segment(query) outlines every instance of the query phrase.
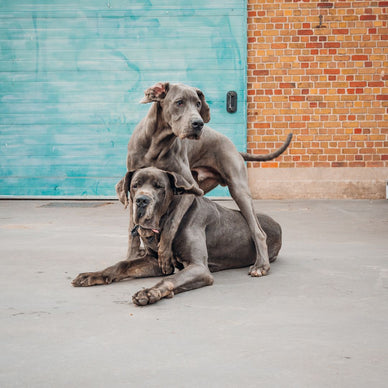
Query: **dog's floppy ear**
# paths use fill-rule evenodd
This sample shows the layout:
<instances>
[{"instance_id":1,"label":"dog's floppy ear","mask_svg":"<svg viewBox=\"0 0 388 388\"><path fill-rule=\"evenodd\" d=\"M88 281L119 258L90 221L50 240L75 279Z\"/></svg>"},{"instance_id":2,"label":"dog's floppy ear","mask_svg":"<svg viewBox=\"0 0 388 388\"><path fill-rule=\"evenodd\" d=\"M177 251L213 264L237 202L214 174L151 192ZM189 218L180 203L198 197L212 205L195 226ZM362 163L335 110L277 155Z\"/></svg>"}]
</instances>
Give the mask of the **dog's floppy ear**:
<instances>
[{"instance_id":1,"label":"dog's floppy ear","mask_svg":"<svg viewBox=\"0 0 388 388\"><path fill-rule=\"evenodd\" d=\"M198 196L201 196L205 193L199 187L194 184L190 184L184 177L179 174L172 172L166 171L168 177L170 181L171 187L175 195L188 194L194 194Z\"/></svg>"},{"instance_id":2,"label":"dog's floppy ear","mask_svg":"<svg viewBox=\"0 0 388 388\"><path fill-rule=\"evenodd\" d=\"M116 192L120 201L120 202L124 204L125 208L127 208L128 204L128 194L130 187L131 180L134 173L134 171L128 171L124 177L116 184L115 189L116 187Z\"/></svg>"},{"instance_id":3,"label":"dog's floppy ear","mask_svg":"<svg viewBox=\"0 0 388 388\"><path fill-rule=\"evenodd\" d=\"M152 102L158 102L164 99L169 89L169 83L167 82L164 83L161 82L157 83L153 86L149 88L144 92L145 95L144 98L139 102L144 104Z\"/></svg>"},{"instance_id":4,"label":"dog's floppy ear","mask_svg":"<svg viewBox=\"0 0 388 388\"><path fill-rule=\"evenodd\" d=\"M210 109L205 99L205 97L203 93L200 89L196 89L197 94L201 101L201 107L200 114L204 122L207 123L210 121Z\"/></svg>"}]
</instances>

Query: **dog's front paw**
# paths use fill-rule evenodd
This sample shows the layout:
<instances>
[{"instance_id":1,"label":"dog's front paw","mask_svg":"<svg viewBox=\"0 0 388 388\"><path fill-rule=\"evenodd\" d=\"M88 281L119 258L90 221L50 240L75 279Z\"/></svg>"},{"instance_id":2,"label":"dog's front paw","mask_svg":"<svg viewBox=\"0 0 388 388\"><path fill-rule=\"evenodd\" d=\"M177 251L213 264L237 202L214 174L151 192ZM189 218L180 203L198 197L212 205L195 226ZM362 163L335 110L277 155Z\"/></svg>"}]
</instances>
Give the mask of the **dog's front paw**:
<instances>
[{"instance_id":1,"label":"dog's front paw","mask_svg":"<svg viewBox=\"0 0 388 388\"><path fill-rule=\"evenodd\" d=\"M139 306L144 306L148 304L152 304L155 303L161 299L162 299L162 295L160 290L155 288L152 288L148 289L144 289L139 291L133 295L132 299L133 303Z\"/></svg>"},{"instance_id":2,"label":"dog's front paw","mask_svg":"<svg viewBox=\"0 0 388 388\"><path fill-rule=\"evenodd\" d=\"M86 287L90 286L107 284L111 283L111 281L107 276L103 276L101 272L90 272L86 273L82 273L77 276L72 282L73 287Z\"/></svg>"},{"instance_id":3,"label":"dog's front paw","mask_svg":"<svg viewBox=\"0 0 388 388\"><path fill-rule=\"evenodd\" d=\"M171 250L167 249L163 249L159 248L158 255L158 263L163 273L163 274L168 275L172 274L174 271L174 267L172 263L172 261L173 255Z\"/></svg>"},{"instance_id":4,"label":"dog's front paw","mask_svg":"<svg viewBox=\"0 0 388 388\"><path fill-rule=\"evenodd\" d=\"M251 266L249 271L249 275L253 277L260 277L265 276L269 273L270 267L270 265L268 264L264 264L264 265L260 267L255 264Z\"/></svg>"}]
</instances>

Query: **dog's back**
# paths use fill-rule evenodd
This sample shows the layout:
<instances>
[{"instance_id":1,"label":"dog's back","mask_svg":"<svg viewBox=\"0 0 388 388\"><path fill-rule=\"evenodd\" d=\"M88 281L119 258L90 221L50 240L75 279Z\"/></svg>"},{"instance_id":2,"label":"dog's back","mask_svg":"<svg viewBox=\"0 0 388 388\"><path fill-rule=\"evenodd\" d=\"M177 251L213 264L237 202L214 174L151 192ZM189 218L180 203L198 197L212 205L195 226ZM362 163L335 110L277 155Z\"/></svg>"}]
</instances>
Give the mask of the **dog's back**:
<instances>
[{"instance_id":1,"label":"dog's back","mask_svg":"<svg viewBox=\"0 0 388 388\"><path fill-rule=\"evenodd\" d=\"M185 215L180 226L173 245L174 253L187 257L187 250L190 249L184 242L191 238L194 233L198 235L198 230L203 230L203 236L196 239L203 238L204 241L197 241L196 243L206 244L208 255L208 264L210 271L214 272L227 269L234 268L246 267L253 264L255 260L255 247L247 224L240 211L229 209L205 198L201 197L197 197L191 207ZM282 233L280 225L269 216L259 213L257 216L262 227L267 236L268 251L269 257L272 262L276 259L282 244Z\"/></svg>"}]
</instances>

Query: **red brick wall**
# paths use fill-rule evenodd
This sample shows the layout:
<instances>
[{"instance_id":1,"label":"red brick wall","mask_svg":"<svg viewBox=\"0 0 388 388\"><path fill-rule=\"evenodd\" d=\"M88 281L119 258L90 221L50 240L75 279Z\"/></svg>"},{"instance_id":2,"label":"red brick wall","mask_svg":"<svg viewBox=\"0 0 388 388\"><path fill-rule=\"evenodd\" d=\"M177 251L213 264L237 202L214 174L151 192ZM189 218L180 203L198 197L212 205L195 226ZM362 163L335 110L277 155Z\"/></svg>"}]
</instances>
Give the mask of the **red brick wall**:
<instances>
[{"instance_id":1,"label":"red brick wall","mask_svg":"<svg viewBox=\"0 0 388 388\"><path fill-rule=\"evenodd\" d=\"M249 164L253 167L388 167L388 42L388 1L332 0L248 0L248 151L258 154L268 152L281 145L288 132L294 132L293 145L285 155L272 162Z\"/></svg>"}]
</instances>

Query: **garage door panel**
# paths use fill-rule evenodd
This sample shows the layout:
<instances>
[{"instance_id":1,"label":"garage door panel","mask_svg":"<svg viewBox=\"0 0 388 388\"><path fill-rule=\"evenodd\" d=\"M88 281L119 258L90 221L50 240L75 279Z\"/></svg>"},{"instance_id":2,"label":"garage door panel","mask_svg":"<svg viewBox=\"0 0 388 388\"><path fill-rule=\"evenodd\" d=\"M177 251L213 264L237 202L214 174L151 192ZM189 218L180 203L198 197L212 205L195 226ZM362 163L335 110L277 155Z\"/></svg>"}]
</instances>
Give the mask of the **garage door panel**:
<instances>
[{"instance_id":1,"label":"garage door panel","mask_svg":"<svg viewBox=\"0 0 388 388\"><path fill-rule=\"evenodd\" d=\"M140 94L144 88L149 86L154 82L162 80L176 82L183 79L192 79L197 81L204 90L217 91L220 85L228 85L235 88L244 88L240 83L235 69L217 70L211 70L206 68L205 72L202 65L201 68L192 68L180 69L176 71L171 69L162 71L154 68L149 71L141 71L138 75L128 71L111 72L107 71L98 71L92 72L84 71L54 72L36 72L34 68L27 72L0 72L0 81L2 85L1 93L7 88L16 92L22 88L26 88L27 90L31 87L37 88L40 83L42 87L51 87L53 93L59 94L64 90L78 90L85 93L85 86L82 82L86 83L88 94L97 90L101 92L109 92L109 88L115 90L114 81L119 85L125 83L125 88L129 91L138 91Z\"/></svg>"},{"instance_id":2,"label":"garage door panel","mask_svg":"<svg viewBox=\"0 0 388 388\"><path fill-rule=\"evenodd\" d=\"M225 10L237 8L241 8L241 1L235 0L225 0L221 2L216 0L211 1L205 0L188 0L184 1L178 0L82 0L82 8L80 8L80 0L69 0L65 2L58 0L41 0L37 1L25 0L13 0L11 3L3 2L0 7L0 11L7 11L17 15L33 11L54 12L58 16L58 11L65 12L74 12L75 9L78 15L85 12L94 11L100 12L104 11L111 12L113 16L116 12L120 12L120 16L124 10L129 15L135 12L152 12L162 10L172 12L184 12L189 15L202 10L211 12L214 9L218 9L224 7Z\"/></svg>"},{"instance_id":3,"label":"garage door panel","mask_svg":"<svg viewBox=\"0 0 388 388\"><path fill-rule=\"evenodd\" d=\"M126 32L122 38L113 33L111 38L104 38L100 36L84 38L76 36L71 39L62 37L64 32L59 32L51 35L42 40L38 39L39 49L51 56L51 52L73 53L81 49L85 52L89 52L95 54L99 52L106 52L107 49L113 47L126 53L132 50L157 50L162 47L164 51L169 49L180 50L187 50L187 46L182 41L178 42L174 45L179 34L169 36L169 37L157 35L157 36L147 38L154 40L150 43L144 43L144 33L141 34L141 38L132 38L128 35L130 31ZM8 56L15 55L15 51L22 56L27 57L30 55L28 51L36 49L37 39L30 33L25 33L24 37L18 37L8 34L4 34L0 39L0 47L2 51L8 54ZM236 38L219 36L213 38L199 32L194 32L190 35L195 36L195 40L190 43L190 50L201 49L205 48L211 43L214 50L224 49L226 47L234 47Z\"/></svg>"},{"instance_id":4,"label":"garage door panel","mask_svg":"<svg viewBox=\"0 0 388 388\"><path fill-rule=\"evenodd\" d=\"M153 64L148 58L140 59L135 62L126 56L120 50L115 53L109 53L113 58L97 61L91 59L63 60L55 58L45 58L45 60L40 62L38 71L45 72L61 71L65 72L78 71L128 71L128 68L135 72L146 71L154 71L156 66L162 71L178 70L186 67L197 68L203 66L203 60L201 56L190 53L184 57L175 59L173 65L170 58L161 58ZM6 61L0 60L0 72L9 72L13 71L20 72L24 72L36 67L36 59L22 61L12 60ZM222 56L222 64L215 63L209 66L208 69L220 71L230 69L230 65L226 62L234 57ZM242 64L237 62L237 65L233 65L233 70L241 70ZM165 55L165 53L160 53L160 55ZM203 55L207 55L206 51Z\"/></svg>"},{"instance_id":5,"label":"garage door panel","mask_svg":"<svg viewBox=\"0 0 388 388\"><path fill-rule=\"evenodd\" d=\"M25 85L17 92L13 91L12 95L8 95L6 91L0 91L0 99L4 102L6 101L11 103L20 105L25 104L36 104L36 106L43 104L53 104L55 100L63 104L73 104L73 106L77 104L96 104L100 103L111 104L120 104L127 103L136 106L144 94L138 90L135 92L125 90L119 90L118 86L102 91L98 87L94 94L86 95L82 94L82 87L79 87L79 90L68 90L60 96L56 93L37 93L30 87ZM214 107L219 106L222 110L225 106L225 95L219 96L222 92L226 92L230 90L221 84L218 90L210 91L206 86L202 89L206 92L206 97L208 104L212 104ZM2 104L1 109L9 110L10 108L19 109L14 106L6 107ZM155 80L142 87L145 89L152 85ZM240 96L244 94L244 90L235 90ZM109 101L106 101L107 92L109 92ZM233 120L232 114L230 119Z\"/></svg>"},{"instance_id":6,"label":"garage door panel","mask_svg":"<svg viewBox=\"0 0 388 388\"><path fill-rule=\"evenodd\" d=\"M42 166L38 159L31 158L29 165L21 166L18 163L12 164L12 160L6 168L0 167L0 172L2 175L7 173L7 168L11 168L13 177L25 177L44 178L56 176L59 176L63 178L70 177L74 177L97 178L101 177L102 168L106 177L114 177L117 183L121 176L117 176L118 172L117 166L114 166L114 163L118 164L121 160L113 156L108 160L102 163L98 156L93 156L91 155L86 158L81 156L73 158L65 164L57 164L51 163Z\"/></svg>"},{"instance_id":7,"label":"garage door panel","mask_svg":"<svg viewBox=\"0 0 388 388\"><path fill-rule=\"evenodd\" d=\"M119 179L111 177L101 177L97 180L93 177L81 177L77 178L57 177L53 178L35 177L11 177L13 178L4 179L0 178L0 186L5 189L11 192L17 187L24 192L27 197L74 197L74 192L78 192L80 194L76 197L91 198L97 198L101 197L101 193L111 192L113 186L113 192L115 185Z\"/></svg>"},{"instance_id":8,"label":"garage door panel","mask_svg":"<svg viewBox=\"0 0 388 388\"><path fill-rule=\"evenodd\" d=\"M139 38L137 35L133 36L133 30L138 33L143 27L146 37L156 36L159 42L163 39L157 34L158 30L168 27L167 36L179 36L179 31L171 27L171 20L178 26L185 26L185 32L195 32L201 26L198 36L204 36L204 32L209 32L206 27L210 28L215 25L225 22L225 17L244 16L245 10L241 8L223 8L219 6L212 9L195 9L190 13L182 9L171 9L166 12L157 7L147 9L117 10L101 9L97 11L82 9L82 11L72 10L67 5L65 10L57 11L37 8L32 11L21 10L16 12L8 11L0 7L0 18L2 22L0 28L0 39L5 35L11 39L21 39L29 37L29 33L33 32L38 37L46 37L48 33L52 37L64 38L64 33L69 32L73 33L75 38L79 38L84 36L89 37L94 34L104 38L125 38L134 39ZM231 25L236 31L244 23ZM84 1L80 6L84 7ZM128 2L127 6L132 7ZM178 7L184 4L180 3Z\"/></svg>"},{"instance_id":9,"label":"garage door panel","mask_svg":"<svg viewBox=\"0 0 388 388\"><path fill-rule=\"evenodd\" d=\"M146 109L130 103L122 104L112 104L102 103L88 104L84 103L78 104L73 104L65 103L56 105L50 104L37 104L14 104L10 107L5 107L0 105L0 125L5 125L12 121L12 125L25 125L54 124L60 122L63 124L81 125L102 123L106 125L111 125L123 123L128 124L128 133L132 132L135 126L146 114L149 107ZM224 112L226 105L225 101L219 101L214 104L210 100L209 105L212 117L210 124L211 126L227 124L241 124L242 120L237 116L224 117L217 114ZM226 97L227 90L223 93Z\"/></svg>"},{"instance_id":10,"label":"garage door panel","mask_svg":"<svg viewBox=\"0 0 388 388\"><path fill-rule=\"evenodd\" d=\"M106 81L106 86L101 91L101 84L94 88L84 81L78 83L74 83L74 86L67 85L63 88L59 84L57 89L62 89L62 94L58 96L58 91L44 91L43 88L32 83L20 83L12 87L12 94L6 87L0 91L0 98L2 102L0 109L12 109L13 105L7 106L4 103L33 104L39 105L44 104L71 103L69 104L96 103L105 103L109 104L128 103L132 105L137 106L143 95L142 91L153 85L156 81L155 80L143 81L138 91L128 90L125 85L118 85L110 81ZM207 102L215 105L225 106L225 97L222 93L232 89L229 87L227 82L220 83L216 89L210 89L205 84L201 87L206 95ZM244 89L233 88L240 95L244 95ZM87 94L82 93L85 87L89 87L89 92L93 91L93 93ZM109 92L109 101L106 100ZM230 119L233 119L233 115L230 115ZM165 81L162 78L158 81ZM230 82L230 86L234 86Z\"/></svg>"}]
</instances>

